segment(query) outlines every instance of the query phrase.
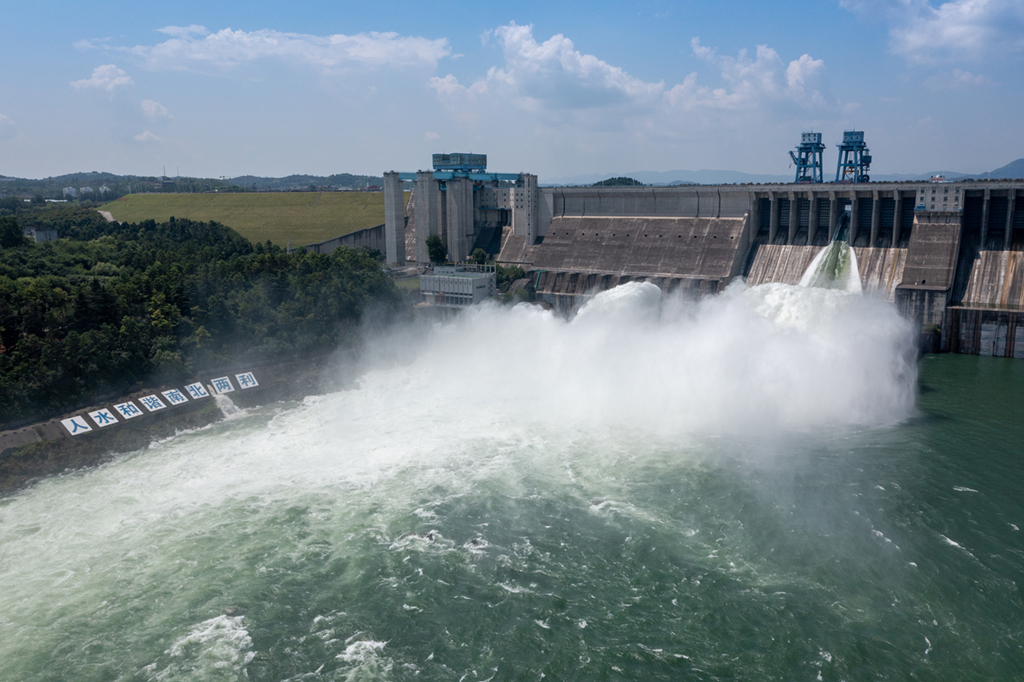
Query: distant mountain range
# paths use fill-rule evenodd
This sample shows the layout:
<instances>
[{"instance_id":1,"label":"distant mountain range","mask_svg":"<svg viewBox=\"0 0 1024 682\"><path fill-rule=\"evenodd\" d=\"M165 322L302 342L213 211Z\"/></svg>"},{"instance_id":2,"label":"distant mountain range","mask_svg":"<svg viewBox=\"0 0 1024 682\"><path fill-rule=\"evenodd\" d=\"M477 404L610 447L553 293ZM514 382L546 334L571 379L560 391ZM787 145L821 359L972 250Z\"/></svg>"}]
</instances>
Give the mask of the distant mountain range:
<instances>
[{"instance_id":1,"label":"distant mountain range","mask_svg":"<svg viewBox=\"0 0 1024 682\"><path fill-rule=\"evenodd\" d=\"M305 175L292 175L280 178L253 176L249 175L232 178L219 178L167 177L124 175L93 171L67 174L39 179L25 179L0 175L0 195L30 196L38 194L46 198L61 198L65 196L64 188L75 188L79 193L82 188L89 188L84 195L97 199L111 199L130 192L199 192L215 190L224 191L254 190L263 191L362 189L372 185L381 186L384 182L382 176L355 175L344 173L327 176Z\"/></svg>"},{"instance_id":2,"label":"distant mountain range","mask_svg":"<svg viewBox=\"0 0 1024 682\"><path fill-rule=\"evenodd\" d=\"M792 182L794 174L783 175L753 174L727 170L704 170L693 171L680 170L670 171L637 171L626 173L616 172L604 174L587 174L563 177L541 178L541 185L590 185L612 177L623 176L633 178L644 184L659 186L682 184L732 184L755 183L781 183ZM871 174L871 180L876 181L890 182L895 181L919 181L928 180L935 175L944 175L948 180L1024 178L1024 157L994 170L979 174L968 174L951 171L938 171L922 174Z\"/></svg>"},{"instance_id":3,"label":"distant mountain range","mask_svg":"<svg viewBox=\"0 0 1024 682\"><path fill-rule=\"evenodd\" d=\"M267 191L364 189L368 186L383 186L383 177L342 173L325 176L297 174L279 178L248 175L222 179L181 177L171 178L124 175L93 171L68 174L40 179L28 179L0 176L0 195L31 196L38 193L47 198L62 198L64 187L92 187L95 198L100 198L99 188L104 187L103 198L110 199L131 191L197 192L218 189L222 191L257 190ZM751 174L737 171L704 169L695 171L636 171L627 173L586 174L564 177L546 177L541 179L541 185L588 185L617 176L630 177L646 185L776 183L792 182L794 175ZM944 175L948 180L1024 178L1024 157L987 173L969 174L952 171L938 171L922 174L871 174L874 181L926 181L934 175Z\"/></svg>"}]
</instances>

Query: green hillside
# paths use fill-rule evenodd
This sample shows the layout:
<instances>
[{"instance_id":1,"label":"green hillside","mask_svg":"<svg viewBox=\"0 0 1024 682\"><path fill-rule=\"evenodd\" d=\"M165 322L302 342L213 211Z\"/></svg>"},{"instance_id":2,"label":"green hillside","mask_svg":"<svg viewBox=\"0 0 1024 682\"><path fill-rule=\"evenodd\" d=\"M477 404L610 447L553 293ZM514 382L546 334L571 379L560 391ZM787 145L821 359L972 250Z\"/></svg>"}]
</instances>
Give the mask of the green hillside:
<instances>
[{"instance_id":1,"label":"green hillside","mask_svg":"<svg viewBox=\"0 0 1024 682\"><path fill-rule=\"evenodd\" d=\"M270 193L137 194L127 195L99 208L111 213L116 220L124 222L138 222L149 218L161 223L172 216L197 221L215 221L231 227L253 242L264 242L268 239L275 244L285 246L289 240L293 247L319 242L384 222L384 194L380 192L274 192Z\"/></svg>"}]
</instances>

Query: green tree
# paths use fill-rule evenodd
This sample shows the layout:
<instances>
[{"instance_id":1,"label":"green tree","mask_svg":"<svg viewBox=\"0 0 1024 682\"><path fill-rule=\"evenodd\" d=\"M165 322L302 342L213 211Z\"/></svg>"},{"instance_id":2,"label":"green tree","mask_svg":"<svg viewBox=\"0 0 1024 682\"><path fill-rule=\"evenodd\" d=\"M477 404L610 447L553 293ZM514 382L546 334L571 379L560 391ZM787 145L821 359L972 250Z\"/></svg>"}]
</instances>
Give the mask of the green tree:
<instances>
[{"instance_id":1,"label":"green tree","mask_svg":"<svg viewBox=\"0 0 1024 682\"><path fill-rule=\"evenodd\" d=\"M643 184L632 178L619 176L607 179L593 184L593 186L643 186Z\"/></svg>"},{"instance_id":2,"label":"green tree","mask_svg":"<svg viewBox=\"0 0 1024 682\"><path fill-rule=\"evenodd\" d=\"M499 265L496 268L496 284L500 292L507 292L510 286L517 280L525 277L525 272L523 268L519 266L504 267Z\"/></svg>"},{"instance_id":3,"label":"green tree","mask_svg":"<svg viewBox=\"0 0 1024 682\"><path fill-rule=\"evenodd\" d=\"M488 254L481 248L477 248L470 254L469 261L481 265L485 263L488 259Z\"/></svg>"},{"instance_id":4,"label":"green tree","mask_svg":"<svg viewBox=\"0 0 1024 682\"><path fill-rule=\"evenodd\" d=\"M447 261L447 248L438 235L429 235L426 240L426 244L430 261L434 264L440 264Z\"/></svg>"},{"instance_id":5,"label":"green tree","mask_svg":"<svg viewBox=\"0 0 1024 682\"><path fill-rule=\"evenodd\" d=\"M16 219L12 216L0 217L0 248L10 248L26 244L23 232Z\"/></svg>"},{"instance_id":6,"label":"green tree","mask_svg":"<svg viewBox=\"0 0 1024 682\"><path fill-rule=\"evenodd\" d=\"M151 220L132 225L106 222L93 211L66 206L44 208L24 220L58 230L63 239L29 248L0 248L0 423L57 414L101 394L123 393L145 381L180 381L207 369L245 362L281 361L357 343L364 314L380 324L401 313L403 299L371 251L340 248L329 254L285 253L282 248L261 244L256 247L226 226L178 218L161 224ZM13 217L0 218L0 234L19 224Z\"/></svg>"}]
</instances>

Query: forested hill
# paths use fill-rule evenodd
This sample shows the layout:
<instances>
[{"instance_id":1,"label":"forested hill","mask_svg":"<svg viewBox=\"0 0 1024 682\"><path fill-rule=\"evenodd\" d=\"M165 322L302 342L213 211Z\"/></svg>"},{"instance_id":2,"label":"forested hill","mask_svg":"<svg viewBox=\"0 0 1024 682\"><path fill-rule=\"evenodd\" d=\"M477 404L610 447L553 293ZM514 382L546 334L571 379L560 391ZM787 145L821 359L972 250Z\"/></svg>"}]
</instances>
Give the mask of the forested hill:
<instances>
[{"instance_id":1,"label":"forested hill","mask_svg":"<svg viewBox=\"0 0 1024 682\"><path fill-rule=\"evenodd\" d=\"M167 223L109 224L93 210L59 206L0 217L0 427L28 419L45 418L77 407L99 395L124 393L146 382L190 381L202 369L296 358L355 341L362 315L372 307L385 317L399 313L403 300L373 254L341 248L329 255L286 252L277 246L251 243L226 226L171 218ZM61 240L37 244L21 237L21 224L57 229Z\"/></svg>"}]
</instances>

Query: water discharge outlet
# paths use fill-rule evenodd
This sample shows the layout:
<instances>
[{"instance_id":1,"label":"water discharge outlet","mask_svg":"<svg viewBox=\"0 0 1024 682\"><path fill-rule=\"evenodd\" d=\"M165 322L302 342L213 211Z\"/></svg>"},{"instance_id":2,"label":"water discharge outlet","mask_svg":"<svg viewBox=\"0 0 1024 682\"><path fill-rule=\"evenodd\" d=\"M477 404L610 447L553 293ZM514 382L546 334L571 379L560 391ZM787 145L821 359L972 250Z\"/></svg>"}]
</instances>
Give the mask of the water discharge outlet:
<instances>
[{"instance_id":1,"label":"water discharge outlet","mask_svg":"<svg viewBox=\"0 0 1024 682\"><path fill-rule=\"evenodd\" d=\"M848 242L850 212L845 212L837 229L835 238L830 245L818 253L808 267L801 278L799 286L841 290L851 293L863 293L856 255Z\"/></svg>"}]
</instances>

